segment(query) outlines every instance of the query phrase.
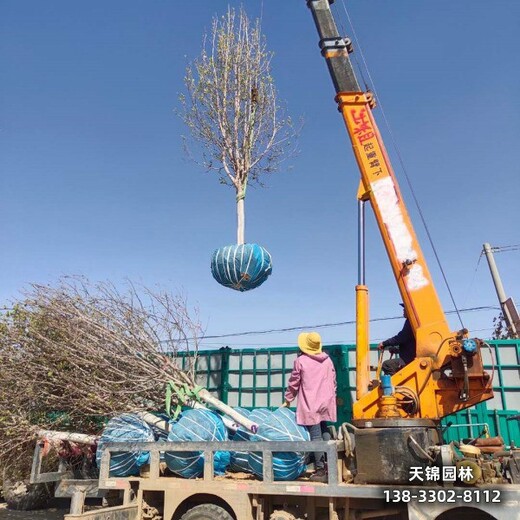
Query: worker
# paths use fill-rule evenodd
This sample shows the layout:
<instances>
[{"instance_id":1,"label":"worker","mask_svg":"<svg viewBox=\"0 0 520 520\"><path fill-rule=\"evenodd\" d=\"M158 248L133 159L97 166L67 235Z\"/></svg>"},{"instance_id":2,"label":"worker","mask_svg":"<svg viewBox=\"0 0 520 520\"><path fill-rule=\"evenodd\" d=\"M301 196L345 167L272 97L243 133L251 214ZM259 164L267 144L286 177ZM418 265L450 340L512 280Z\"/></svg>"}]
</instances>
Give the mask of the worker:
<instances>
[{"instance_id":1,"label":"worker","mask_svg":"<svg viewBox=\"0 0 520 520\"><path fill-rule=\"evenodd\" d=\"M403 315L406 319L402 330L395 336L387 339L378 345L378 349L382 351L388 348L390 353L395 354L399 356L383 362L382 367L383 374L393 375L416 358L416 340L409 320L406 314L406 310L403 303L399 303L403 309Z\"/></svg>"},{"instance_id":2,"label":"worker","mask_svg":"<svg viewBox=\"0 0 520 520\"><path fill-rule=\"evenodd\" d=\"M297 396L296 417L297 424L306 427L309 432L311 441L318 440L330 440L326 421L336 422L337 418L336 401L336 376L334 366L329 356L322 349L322 343L320 335L314 331L307 333L301 333L298 337L298 345L301 352L295 360L286 391L284 406L288 407ZM309 479L320 482L327 482L327 472L325 464L325 454L321 452L314 452L316 472Z\"/></svg>"}]
</instances>

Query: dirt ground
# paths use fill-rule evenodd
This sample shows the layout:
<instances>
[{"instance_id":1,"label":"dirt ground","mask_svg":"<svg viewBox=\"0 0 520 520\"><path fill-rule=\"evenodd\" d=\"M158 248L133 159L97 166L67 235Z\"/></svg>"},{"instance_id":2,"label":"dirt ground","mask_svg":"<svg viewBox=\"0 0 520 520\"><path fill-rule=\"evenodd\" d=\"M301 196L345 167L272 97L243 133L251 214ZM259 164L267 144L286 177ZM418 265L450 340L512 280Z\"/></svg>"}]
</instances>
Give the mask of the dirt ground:
<instances>
[{"instance_id":1,"label":"dirt ground","mask_svg":"<svg viewBox=\"0 0 520 520\"><path fill-rule=\"evenodd\" d=\"M0 520L63 520L65 514L68 513L68 508L57 508L53 507L44 510L24 511L16 511L8 510L5 503L0 503Z\"/></svg>"},{"instance_id":2,"label":"dirt ground","mask_svg":"<svg viewBox=\"0 0 520 520\"><path fill-rule=\"evenodd\" d=\"M70 510L70 498L52 498L49 503L47 509L28 511L15 511L7 509L6 503L0 498L0 520L63 520L65 514L68 514ZM99 499L87 498L86 503L86 508L89 510L101 508L101 503Z\"/></svg>"}]
</instances>

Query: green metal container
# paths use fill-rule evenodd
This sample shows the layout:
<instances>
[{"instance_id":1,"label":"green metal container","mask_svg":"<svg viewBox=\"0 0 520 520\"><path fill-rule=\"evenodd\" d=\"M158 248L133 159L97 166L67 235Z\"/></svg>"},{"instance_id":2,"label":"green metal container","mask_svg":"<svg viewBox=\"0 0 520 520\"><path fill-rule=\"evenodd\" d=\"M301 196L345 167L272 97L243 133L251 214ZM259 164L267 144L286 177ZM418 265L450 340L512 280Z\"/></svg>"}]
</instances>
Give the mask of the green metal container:
<instances>
[{"instance_id":1,"label":"green metal container","mask_svg":"<svg viewBox=\"0 0 520 520\"><path fill-rule=\"evenodd\" d=\"M284 393L294 361L300 349L296 347L283 347L234 349L227 347L216 350L199 351L196 368L198 384L203 385L229 405L250 408L268 407L274 409L284 402ZM507 444L520 445L520 421L508 419L520 413L520 341L514 340L488 341L489 347L484 349L483 354L485 369L493 375L495 397L491 400L442 419L443 426L453 423L445 430L444 437L446 442L480 435L484 429L490 436L501 435ZM352 415L352 405L355 392L355 345L342 345L324 345L324 350L329 354L336 368L338 404L338 424L351 421ZM377 345L371 345L371 365L377 365Z\"/></svg>"}]
</instances>

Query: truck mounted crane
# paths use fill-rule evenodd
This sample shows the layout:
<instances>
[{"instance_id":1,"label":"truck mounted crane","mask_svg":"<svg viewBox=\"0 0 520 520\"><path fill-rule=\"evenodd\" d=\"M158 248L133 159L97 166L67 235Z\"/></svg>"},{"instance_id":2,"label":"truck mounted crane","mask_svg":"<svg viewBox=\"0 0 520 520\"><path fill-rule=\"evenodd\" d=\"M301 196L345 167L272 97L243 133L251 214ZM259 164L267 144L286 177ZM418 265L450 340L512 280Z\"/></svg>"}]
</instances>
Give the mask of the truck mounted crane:
<instances>
[{"instance_id":1,"label":"truck mounted crane","mask_svg":"<svg viewBox=\"0 0 520 520\"><path fill-rule=\"evenodd\" d=\"M358 449L364 447L370 452L376 444L383 452L390 445L395 447L396 453L406 453L403 444L417 436L424 445L431 444L433 430L438 424L441 418L489 399L493 397L491 376L484 371L481 350L483 343L480 339L470 338L467 330L451 331L426 263L373 114L375 99L371 92L364 92L360 87L348 54L354 51L351 40L339 34L330 6L335 0L308 0L307 4L311 11L320 38L319 44L335 88L338 108L343 117L361 176L361 180L357 196L359 207L359 270L356 291L356 401L353 408L353 423L358 429ZM390 378L383 376L381 383L370 381L368 289L365 283L364 260L364 206L367 201L372 207L402 300L416 340L416 358Z\"/></svg>"},{"instance_id":2,"label":"truck mounted crane","mask_svg":"<svg viewBox=\"0 0 520 520\"><path fill-rule=\"evenodd\" d=\"M392 379L392 386L407 386L419 396L419 406L411 416L435 420L493 397L489 375L483 370L480 340L469 339L467 330L451 331L428 269L372 112L375 105L373 94L361 91L348 55L353 49L349 39L339 36L330 8L334 0L309 0L309 4L320 36L320 45L336 90L336 101L344 119L361 175L358 197L361 206L368 201L372 207L417 344L417 358ZM357 333L357 402L354 409L354 418L361 419L375 417L379 409L381 390L375 389L369 392L368 334L368 290L364 282L363 262L360 262L359 283L356 287ZM449 369L451 376L442 376Z\"/></svg>"}]
</instances>

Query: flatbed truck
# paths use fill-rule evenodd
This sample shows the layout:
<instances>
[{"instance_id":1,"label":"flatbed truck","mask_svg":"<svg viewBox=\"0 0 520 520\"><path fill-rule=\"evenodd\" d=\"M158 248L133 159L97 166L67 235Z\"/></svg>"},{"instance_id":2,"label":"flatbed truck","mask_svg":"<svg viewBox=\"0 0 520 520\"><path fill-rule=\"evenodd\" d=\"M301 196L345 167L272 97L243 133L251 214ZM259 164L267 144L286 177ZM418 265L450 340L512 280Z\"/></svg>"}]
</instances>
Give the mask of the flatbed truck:
<instances>
[{"instance_id":1,"label":"flatbed truck","mask_svg":"<svg viewBox=\"0 0 520 520\"><path fill-rule=\"evenodd\" d=\"M58 481L57 496L71 496L71 510L64 520L298 520L357 520L372 518L400 520L454 520L468 518L472 520L520 520L520 484L485 484L476 487L423 482L417 486L415 481L408 484L356 484L352 482L352 435L349 439L304 442L246 442L176 443L166 442L144 443L107 443L103 453L98 480L73 479L64 472L40 473L42 452L38 445L35 454L32 478L32 483ZM304 476L294 481L275 481L273 474L273 452L297 451L308 453L321 450L326 453L328 464L328 483L312 482ZM259 452L263 454L263 480L257 479L253 475L228 473L224 476L215 476L213 469L213 453L224 450ZM174 452L199 451L204 453L204 476L196 479L178 478L164 471L160 453L166 451ZM111 477L109 471L111 454L136 450L150 452L150 466L138 477ZM87 496L116 496L117 505L89 510L84 509ZM520 452L510 456L512 467L517 469L516 478L520 476ZM418 465L426 464L418 450Z\"/></svg>"}]
</instances>

